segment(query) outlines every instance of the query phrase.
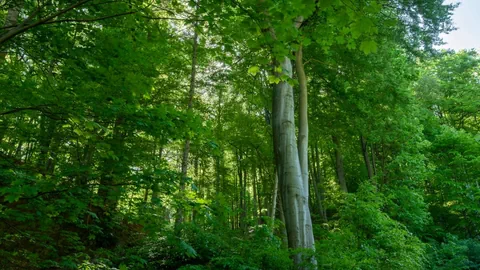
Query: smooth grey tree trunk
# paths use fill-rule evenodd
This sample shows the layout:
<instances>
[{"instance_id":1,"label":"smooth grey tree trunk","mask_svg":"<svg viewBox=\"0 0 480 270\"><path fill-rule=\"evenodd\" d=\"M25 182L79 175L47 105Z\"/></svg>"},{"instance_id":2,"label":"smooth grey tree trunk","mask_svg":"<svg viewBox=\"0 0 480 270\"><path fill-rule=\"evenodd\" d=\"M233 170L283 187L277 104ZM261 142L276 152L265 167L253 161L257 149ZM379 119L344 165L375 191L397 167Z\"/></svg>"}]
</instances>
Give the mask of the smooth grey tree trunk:
<instances>
[{"instance_id":1,"label":"smooth grey tree trunk","mask_svg":"<svg viewBox=\"0 0 480 270\"><path fill-rule=\"evenodd\" d=\"M301 248L314 249L314 242L310 212L308 204L308 184L308 166L303 163L306 160L308 165L307 157L300 158L300 153L303 155L307 154L304 150L304 144L308 143L306 137L302 137L297 143L295 132L293 88L288 82L282 81L274 86L273 101L273 130L275 154L283 211L284 211L289 247L293 249ZM282 68L284 74L291 78L292 76L292 67L290 59L285 57L279 64ZM304 118L303 125L306 125L306 105L306 100L302 100L300 110L301 118ZM294 255L294 263L298 266L305 262L301 253ZM299 127L301 137L309 134L305 126ZM307 180L305 181L303 175L307 175ZM315 264L316 262L313 258L311 263ZM300 152L298 146L299 141L301 148Z\"/></svg>"}]
</instances>

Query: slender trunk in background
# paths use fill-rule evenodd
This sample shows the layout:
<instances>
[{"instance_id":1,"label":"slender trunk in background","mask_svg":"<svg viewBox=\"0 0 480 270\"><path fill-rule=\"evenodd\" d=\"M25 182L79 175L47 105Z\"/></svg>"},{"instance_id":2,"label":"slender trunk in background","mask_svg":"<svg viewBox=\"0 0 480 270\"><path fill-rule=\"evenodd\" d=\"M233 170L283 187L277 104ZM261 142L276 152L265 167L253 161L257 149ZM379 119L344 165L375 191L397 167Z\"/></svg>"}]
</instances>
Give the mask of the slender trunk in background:
<instances>
[{"instance_id":1,"label":"slender trunk in background","mask_svg":"<svg viewBox=\"0 0 480 270\"><path fill-rule=\"evenodd\" d=\"M243 199L243 203L241 213L241 228L243 232L246 232L247 230L247 212L249 200L249 197L247 193L247 168L245 167L243 171L243 182L242 189Z\"/></svg>"},{"instance_id":2,"label":"slender trunk in background","mask_svg":"<svg viewBox=\"0 0 480 270\"><path fill-rule=\"evenodd\" d=\"M21 152L23 145L23 141L19 141L19 142L14 153L14 155L17 159L21 159L22 155L21 156L22 150ZM27 150L29 149L29 145L27 142ZM25 160L25 161L29 159L26 156ZM29 155L25 155L27 156Z\"/></svg>"},{"instance_id":3,"label":"slender trunk in background","mask_svg":"<svg viewBox=\"0 0 480 270\"><path fill-rule=\"evenodd\" d=\"M221 189L222 184L223 166L220 166L224 164L222 163L223 159L224 151L223 153L223 148L220 144L219 148L219 152L218 156L215 156L215 192L217 196L222 190ZM220 138L222 133L223 126L222 119L222 113L223 95L223 91L221 88L218 92L218 98L216 118L216 122L215 136L216 138Z\"/></svg>"},{"instance_id":4,"label":"slender trunk in background","mask_svg":"<svg viewBox=\"0 0 480 270\"><path fill-rule=\"evenodd\" d=\"M275 169L274 176L274 187L273 191L272 202L271 217L271 228L273 234L275 220L277 203L278 189L278 175Z\"/></svg>"},{"instance_id":5,"label":"slender trunk in background","mask_svg":"<svg viewBox=\"0 0 480 270\"><path fill-rule=\"evenodd\" d=\"M370 151L371 149L372 164L373 174L376 175L377 175L376 166L375 152L376 150L375 151L376 147L374 143L372 146L371 144L371 147Z\"/></svg>"},{"instance_id":6,"label":"slender trunk in background","mask_svg":"<svg viewBox=\"0 0 480 270\"><path fill-rule=\"evenodd\" d=\"M237 150L237 170L239 186L240 190L239 207L240 210L239 215L239 225L240 229L244 232L246 231L246 210L247 206L246 197L246 187L247 169L246 169L244 164L243 163L243 154L241 150Z\"/></svg>"},{"instance_id":7,"label":"slender trunk in background","mask_svg":"<svg viewBox=\"0 0 480 270\"><path fill-rule=\"evenodd\" d=\"M337 136L333 135L332 140L334 144L335 160L336 171L339 185L340 185L342 191L347 192L348 192L347 186L346 184L344 167L343 162L343 157L341 151L340 142Z\"/></svg>"},{"instance_id":8,"label":"slender trunk in background","mask_svg":"<svg viewBox=\"0 0 480 270\"><path fill-rule=\"evenodd\" d=\"M83 185L87 185L89 180L90 172L92 166L93 156L95 151L95 147L93 143L89 141L88 141L83 148L83 152L82 155L77 158L80 160L80 167L81 169L78 176L77 184L82 186Z\"/></svg>"},{"instance_id":9,"label":"slender trunk in background","mask_svg":"<svg viewBox=\"0 0 480 270\"><path fill-rule=\"evenodd\" d=\"M252 179L253 197L253 214L255 221L255 222L257 225L259 220L258 209L258 200L257 195L258 197L257 184L257 176L256 169L254 166L253 171Z\"/></svg>"},{"instance_id":10,"label":"slender trunk in background","mask_svg":"<svg viewBox=\"0 0 480 270\"><path fill-rule=\"evenodd\" d=\"M194 176L197 178L199 174L199 160L198 156L194 158Z\"/></svg>"},{"instance_id":11,"label":"slender trunk in background","mask_svg":"<svg viewBox=\"0 0 480 270\"><path fill-rule=\"evenodd\" d=\"M258 177L256 181L257 198L258 216L259 214L258 224L263 224L262 214L263 206L264 206L262 203L262 196L260 195L264 194L264 190L262 190L262 182L261 184L263 178L262 177L262 171L260 167L258 170Z\"/></svg>"},{"instance_id":12,"label":"slender trunk in background","mask_svg":"<svg viewBox=\"0 0 480 270\"><path fill-rule=\"evenodd\" d=\"M193 103L193 99L195 92L196 74L197 58L198 38L198 34L196 28L197 22L194 25L194 31L192 53L192 64L190 78L190 82L188 102L188 111L192 110ZM180 191L180 200L183 200L184 195L185 191L185 184L187 176L188 162L190 147L190 140L188 137L186 138L183 150L181 170ZM175 222L175 229L177 230L180 224L183 223L184 217L184 209L181 203L177 208L177 212Z\"/></svg>"},{"instance_id":13,"label":"slender trunk in background","mask_svg":"<svg viewBox=\"0 0 480 270\"><path fill-rule=\"evenodd\" d=\"M326 209L323 205L324 198L325 196L324 181L327 177L326 175L326 171L325 167L321 165L320 156L320 152L318 148L318 145L316 144L314 149L315 151L315 155L317 164L318 178L320 197L322 207L323 211L322 213L324 221L327 222L327 214Z\"/></svg>"},{"instance_id":14,"label":"slender trunk in background","mask_svg":"<svg viewBox=\"0 0 480 270\"><path fill-rule=\"evenodd\" d=\"M386 184L387 183L386 174L386 157L385 146L382 138L381 149L382 147L382 153L381 157L382 159L381 163L382 171L382 184Z\"/></svg>"},{"instance_id":15,"label":"slender trunk in background","mask_svg":"<svg viewBox=\"0 0 480 270\"><path fill-rule=\"evenodd\" d=\"M215 158L215 192L217 196L220 192L221 173L220 166L220 157L218 156L216 157ZM222 152L221 156L223 154Z\"/></svg>"},{"instance_id":16,"label":"slender trunk in background","mask_svg":"<svg viewBox=\"0 0 480 270\"><path fill-rule=\"evenodd\" d=\"M100 185L97 193L103 204L99 214L96 214L100 217L105 217L105 214L115 210L117 206L121 191L120 187L116 185L119 177L129 169L124 166L122 166L117 163L121 163L125 160L124 153L125 149L124 140L126 136L122 130L122 126L125 122L125 117L118 117L115 122L113 129L113 137L109 143L113 152L117 159L111 156L104 158L102 166L100 180Z\"/></svg>"},{"instance_id":17,"label":"slender trunk in background","mask_svg":"<svg viewBox=\"0 0 480 270\"><path fill-rule=\"evenodd\" d=\"M152 186L152 194L151 199L152 197L152 202L156 202L159 198L158 196L159 188L159 183L154 183ZM161 162L163 157L163 145L161 145L159 150L158 157L158 162ZM153 165L154 171L157 169L157 162ZM156 156L156 150L154 153L154 156ZM156 149L156 146L155 147Z\"/></svg>"},{"instance_id":18,"label":"slender trunk in background","mask_svg":"<svg viewBox=\"0 0 480 270\"><path fill-rule=\"evenodd\" d=\"M320 169L320 163L318 159L318 153L316 147L312 149L311 158L311 159L313 174L312 180L315 194L316 202L322 221L326 222L327 220L324 209L323 204L323 194L320 192L319 185L321 185L322 181L321 179L322 177Z\"/></svg>"},{"instance_id":19,"label":"slender trunk in background","mask_svg":"<svg viewBox=\"0 0 480 270\"><path fill-rule=\"evenodd\" d=\"M49 119L45 116L41 116L40 124L39 149L40 151L37 162L37 168L44 174L47 166L48 153L50 152L50 148L52 140L56 127L56 123L53 119Z\"/></svg>"},{"instance_id":20,"label":"slender trunk in background","mask_svg":"<svg viewBox=\"0 0 480 270\"><path fill-rule=\"evenodd\" d=\"M373 177L373 170L370 161L368 151L368 145L366 140L364 136L362 135L360 135L360 141L362 149L362 153L367 170L369 179L372 179Z\"/></svg>"},{"instance_id":21,"label":"slender trunk in background","mask_svg":"<svg viewBox=\"0 0 480 270\"><path fill-rule=\"evenodd\" d=\"M53 175L55 168L57 160L58 152L61 142L61 139L57 131L53 135L52 140L45 167L45 173L49 175Z\"/></svg>"}]
</instances>

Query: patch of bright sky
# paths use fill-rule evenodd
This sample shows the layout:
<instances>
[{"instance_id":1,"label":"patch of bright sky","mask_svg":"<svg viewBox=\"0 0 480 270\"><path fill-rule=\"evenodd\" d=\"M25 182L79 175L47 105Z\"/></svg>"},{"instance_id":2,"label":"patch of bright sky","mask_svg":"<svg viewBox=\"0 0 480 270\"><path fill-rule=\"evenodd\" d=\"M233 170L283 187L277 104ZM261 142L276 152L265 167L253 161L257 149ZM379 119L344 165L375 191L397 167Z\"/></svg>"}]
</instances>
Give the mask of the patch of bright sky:
<instances>
[{"instance_id":1,"label":"patch of bright sky","mask_svg":"<svg viewBox=\"0 0 480 270\"><path fill-rule=\"evenodd\" d=\"M480 52L480 0L446 0L445 3L455 3L459 2L460 6L455 10L452 19L453 17L454 26L458 29L448 34L442 34L441 37L446 43L439 48L459 50L473 48Z\"/></svg>"}]
</instances>

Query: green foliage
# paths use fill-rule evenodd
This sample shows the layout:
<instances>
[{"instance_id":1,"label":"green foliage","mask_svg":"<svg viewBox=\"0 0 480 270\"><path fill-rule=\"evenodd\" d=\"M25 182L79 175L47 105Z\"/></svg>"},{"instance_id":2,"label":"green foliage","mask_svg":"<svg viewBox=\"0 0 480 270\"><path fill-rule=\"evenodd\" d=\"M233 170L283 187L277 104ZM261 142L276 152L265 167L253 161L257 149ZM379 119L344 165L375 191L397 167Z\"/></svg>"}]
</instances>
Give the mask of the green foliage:
<instances>
[{"instance_id":1,"label":"green foliage","mask_svg":"<svg viewBox=\"0 0 480 270\"><path fill-rule=\"evenodd\" d=\"M349 195L345 203L340 210L338 223L332 223L332 227L326 235L317 243L319 265L323 269L423 269L426 260L425 255L426 246L403 225L389 217L382 209L385 205L385 199L382 194L377 192L375 187L369 184L363 184L355 195Z\"/></svg>"},{"instance_id":2,"label":"green foliage","mask_svg":"<svg viewBox=\"0 0 480 270\"><path fill-rule=\"evenodd\" d=\"M234 0L112 1L43 1L23 0L0 4L0 187L0 269L293 269L292 256L299 253L308 257L314 251L305 249L287 250L279 199L274 210L276 171L271 130L272 118L272 86L285 81L297 89L297 74L287 77L277 60L293 57L302 46L309 94L310 181L314 182L309 196L314 224L319 269L479 269L479 179L480 175L478 53L471 51L428 54L441 32L451 30L450 17L453 6L438 0L358 1L325 0L317 1ZM339 190L340 169L344 171L348 194ZM198 34L198 47L192 48L193 33Z\"/></svg>"},{"instance_id":3,"label":"green foliage","mask_svg":"<svg viewBox=\"0 0 480 270\"><path fill-rule=\"evenodd\" d=\"M436 243L432 244L429 250L429 255L431 264L428 269L442 270L451 269L477 269L480 265L480 242L473 239L460 240L455 235L448 234L444 240L440 243Z\"/></svg>"},{"instance_id":4,"label":"green foliage","mask_svg":"<svg viewBox=\"0 0 480 270\"><path fill-rule=\"evenodd\" d=\"M166 237L158 235L146 238L144 242L138 247L134 253L148 261L145 269L169 268L190 269L290 269L291 265L288 252L280 248L280 240L272 236L270 231L266 227L262 226L255 228L247 239L236 233L223 229L223 231L207 229L203 229L193 224L183 226L180 238L169 232ZM125 261L126 266L132 263ZM138 264L135 269L140 269Z\"/></svg>"}]
</instances>

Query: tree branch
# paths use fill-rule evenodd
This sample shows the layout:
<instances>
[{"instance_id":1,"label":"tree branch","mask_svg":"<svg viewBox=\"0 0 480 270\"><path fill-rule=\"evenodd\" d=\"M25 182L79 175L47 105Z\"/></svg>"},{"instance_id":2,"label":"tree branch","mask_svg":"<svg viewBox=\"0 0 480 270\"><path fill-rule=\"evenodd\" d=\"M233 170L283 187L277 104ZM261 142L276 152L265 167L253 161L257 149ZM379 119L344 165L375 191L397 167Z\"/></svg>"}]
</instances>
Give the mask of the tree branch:
<instances>
[{"instance_id":1,"label":"tree branch","mask_svg":"<svg viewBox=\"0 0 480 270\"><path fill-rule=\"evenodd\" d=\"M136 13L136 11L129 11L131 12L127 12L111 15L102 17L94 18L90 18L72 19L68 19L56 20L43 23L44 24L50 24L68 22L80 22L78 23L87 22L91 22L104 20L108 19L122 16L129 15Z\"/></svg>"},{"instance_id":2,"label":"tree branch","mask_svg":"<svg viewBox=\"0 0 480 270\"><path fill-rule=\"evenodd\" d=\"M68 7L58 11L50 15L31 24L27 24L41 11L40 5L29 17L16 27L10 30L6 33L0 36L0 45L11 39L16 36L32 28L45 23L57 17L92 0L82 0Z\"/></svg>"}]
</instances>

